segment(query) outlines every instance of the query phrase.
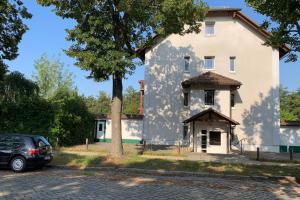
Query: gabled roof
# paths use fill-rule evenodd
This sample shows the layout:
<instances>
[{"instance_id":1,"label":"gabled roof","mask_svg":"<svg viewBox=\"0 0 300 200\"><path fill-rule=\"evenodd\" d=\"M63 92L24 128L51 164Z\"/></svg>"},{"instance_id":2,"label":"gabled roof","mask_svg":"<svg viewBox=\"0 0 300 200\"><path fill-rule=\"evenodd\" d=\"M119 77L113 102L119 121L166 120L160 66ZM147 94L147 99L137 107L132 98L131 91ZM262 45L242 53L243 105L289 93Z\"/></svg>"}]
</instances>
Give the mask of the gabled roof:
<instances>
[{"instance_id":1,"label":"gabled roof","mask_svg":"<svg viewBox=\"0 0 300 200\"><path fill-rule=\"evenodd\" d=\"M194 85L201 86L227 86L233 88L239 88L242 84L242 83L238 81L221 75L216 73L211 72L207 72L191 78L187 80L186 80L181 83L183 88L187 88Z\"/></svg>"},{"instance_id":2,"label":"gabled roof","mask_svg":"<svg viewBox=\"0 0 300 200\"><path fill-rule=\"evenodd\" d=\"M214 108L210 108L208 109L203 111L193 116L186 120L182 122L185 123L189 123L195 121L199 121L203 118L208 117L210 120L214 118L218 118L226 121L233 125L238 125L240 124L236 121L213 109Z\"/></svg>"},{"instance_id":3,"label":"gabled roof","mask_svg":"<svg viewBox=\"0 0 300 200\"><path fill-rule=\"evenodd\" d=\"M212 8L208 10L207 17L215 17L230 16L234 19L240 20L240 21L244 23L251 28L256 32L261 35L265 38L267 38L272 35L267 30L263 29L255 22L241 12L241 9L237 8ZM151 45L139 48L137 51L140 55L141 58L144 59L145 53L154 46L156 45L165 38L164 36L156 35L153 38L152 43ZM289 52L290 50L289 46L285 44L279 47L278 46L279 50L280 58L281 58Z\"/></svg>"}]
</instances>

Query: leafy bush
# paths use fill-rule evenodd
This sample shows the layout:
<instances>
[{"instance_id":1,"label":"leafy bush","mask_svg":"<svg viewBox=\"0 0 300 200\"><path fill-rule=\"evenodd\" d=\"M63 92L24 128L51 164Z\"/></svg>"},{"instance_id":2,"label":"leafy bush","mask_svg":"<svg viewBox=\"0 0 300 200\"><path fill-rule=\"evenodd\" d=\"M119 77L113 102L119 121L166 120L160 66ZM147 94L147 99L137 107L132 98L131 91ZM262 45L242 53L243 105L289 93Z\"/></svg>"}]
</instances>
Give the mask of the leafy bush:
<instances>
[{"instance_id":1,"label":"leafy bush","mask_svg":"<svg viewBox=\"0 0 300 200\"><path fill-rule=\"evenodd\" d=\"M94 117L88 110L85 103L84 98L78 95L76 91L68 92L70 91L60 91L50 100L54 107L55 112L54 117L54 122L52 127L50 131L53 138L58 137L60 145L67 145L65 146L71 145L80 144L84 142L85 138L89 138L92 142L94 136L93 132L94 128Z\"/></svg>"}]
</instances>

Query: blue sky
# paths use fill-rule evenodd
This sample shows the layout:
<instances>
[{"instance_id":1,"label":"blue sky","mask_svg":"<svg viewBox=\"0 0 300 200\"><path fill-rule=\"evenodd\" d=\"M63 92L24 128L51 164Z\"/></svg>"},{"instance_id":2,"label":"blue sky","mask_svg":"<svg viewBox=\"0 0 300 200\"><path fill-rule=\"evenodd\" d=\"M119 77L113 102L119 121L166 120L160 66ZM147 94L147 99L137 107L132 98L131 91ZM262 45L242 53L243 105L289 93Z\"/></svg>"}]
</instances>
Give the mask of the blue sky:
<instances>
[{"instance_id":1,"label":"blue sky","mask_svg":"<svg viewBox=\"0 0 300 200\"><path fill-rule=\"evenodd\" d=\"M40 6L34 1L25 1L25 4L29 11L33 14L33 19L26 21L29 29L25 34L19 46L19 55L17 59L8 63L10 66L10 71L19 71L25 74L27 78L31 78L34 68L34 60L38 59L42 54L46 53L49 57L54 56L60 56L60 58L65 64L67 69L75 75L75 83L80 93L89 96L87 95L97 96L100 90L103 90L111 94L111 81L107 81L99 83L86 78L89 73L80 69L74 65L75 60L65 55L62 49L66 49L71 45L65 39L66 36L65 29L72 27L74 23L70 20L64 20L53 13L50 8ZM281 60L280 71L280 80L282 85L292 91L300 87L300 79L299 81L300 68L299 61L295 63L285 63ZM248 7L243 0L209 0L205 1L211 6L234 7L242 8L242 12L260 24L265 18ZM138 80L144 79L144 68L141 67L136 70L134 74L124 81L124 88L126 88L130 85L137 89L138 89Z\"/></svg>"}]
</instances>

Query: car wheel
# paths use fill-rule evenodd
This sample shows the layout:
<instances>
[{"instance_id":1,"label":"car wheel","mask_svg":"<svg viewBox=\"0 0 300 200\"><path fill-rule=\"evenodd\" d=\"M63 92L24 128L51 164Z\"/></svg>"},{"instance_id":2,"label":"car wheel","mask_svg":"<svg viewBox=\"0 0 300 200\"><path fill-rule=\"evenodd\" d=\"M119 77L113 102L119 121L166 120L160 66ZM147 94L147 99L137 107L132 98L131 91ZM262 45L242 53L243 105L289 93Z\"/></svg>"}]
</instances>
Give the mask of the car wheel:
<instances>
[{"instance_id":1,"label":"car wheel","mask_svg":"<svg viewBox=\"0 0 300 200\"><path fill-rule=\"evenodd\" d=\"M11 160L10 165L11 169L15 172L21 172L25 170L26 168L26 160L22 157L20 156L16 156L18 157L15 157Z\"/></svg>"}]
</instances>

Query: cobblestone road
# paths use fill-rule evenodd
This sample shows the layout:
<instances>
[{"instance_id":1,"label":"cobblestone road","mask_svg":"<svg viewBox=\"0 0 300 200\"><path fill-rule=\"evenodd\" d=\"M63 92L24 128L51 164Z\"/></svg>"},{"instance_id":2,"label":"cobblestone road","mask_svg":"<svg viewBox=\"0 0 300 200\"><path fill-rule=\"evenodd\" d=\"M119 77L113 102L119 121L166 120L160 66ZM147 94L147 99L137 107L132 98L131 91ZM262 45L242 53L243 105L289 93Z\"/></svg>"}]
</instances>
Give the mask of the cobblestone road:
<instances>
[{"instance_id":1,"label":"cobblestone road","mask_svg":"<svg viewBox=\"0 0 300 200\"><path fill-rule=\"evenodd\" d=\"M300 199L300 189L299 185L285 182L278 182L246 180L234 180L226 178L196 178L188 177L182 178L171 177L149 176L130 175L105 172L84 172L76 170L62 170L49 168L41 171L36 171L19 174L15 174L6 170L0 170L0 199L33 199L37 200L48 199L82 199L86 200L91 199L149 199L153 200L162 199L253 199L294 199Z\"/></svg>"}]
</instances>

